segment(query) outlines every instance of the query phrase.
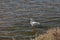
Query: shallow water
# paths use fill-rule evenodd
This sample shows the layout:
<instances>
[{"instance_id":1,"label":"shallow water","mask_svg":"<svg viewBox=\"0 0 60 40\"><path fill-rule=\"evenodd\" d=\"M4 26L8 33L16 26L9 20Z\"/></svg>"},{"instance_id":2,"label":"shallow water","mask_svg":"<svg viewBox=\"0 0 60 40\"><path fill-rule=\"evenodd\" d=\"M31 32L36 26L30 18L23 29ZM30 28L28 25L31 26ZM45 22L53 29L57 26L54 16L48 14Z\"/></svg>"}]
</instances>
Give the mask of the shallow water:
<instances>
[{"instance_id":1,"label":"shallow water","mask_svg":"<svg viewBox=\"0 0 60 40\"><path fill-rule=\"evenodd\" d=\"M46 22L48 23L46 24L52 25L52 23L56 25L55 21L53 21L51 20L60 20L60 10L59 12L60 8L60 2L59 4L60 0L53 0L55 1L49 0L16 0L18 1L14 0L0 0L0 19L1 23L0 21L0 27L8 27L9 26L10 27L14 25L16 23L20 22L20 24L24 25L25 26L24 24L28 24L29 22L29 18L33 18L35 21L35 19L40 22ZM24 22L21 23L22 20ZM53 22L47 22L50 21L51 21ZM56 23L60 24L59 22ZM24 23L25 20L26 23ZM27 21L28 21L28 22L27 23Z\"/></svg>"}]
</instances>

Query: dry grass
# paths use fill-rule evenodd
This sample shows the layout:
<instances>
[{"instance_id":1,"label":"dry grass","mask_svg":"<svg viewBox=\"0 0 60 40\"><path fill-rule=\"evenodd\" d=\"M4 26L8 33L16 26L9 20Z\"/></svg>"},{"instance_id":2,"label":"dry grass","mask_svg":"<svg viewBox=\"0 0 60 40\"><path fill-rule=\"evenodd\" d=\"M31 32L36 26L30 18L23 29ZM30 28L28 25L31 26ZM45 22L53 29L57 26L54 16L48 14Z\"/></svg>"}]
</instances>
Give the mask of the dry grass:
<instances>
[{"instance_id":1,"label":"dry grass","mask_svg":"<svg viewBox=\"0 0 60 40\"><path fill-rule=\"evenodd\" d=\"M41 35L35 38L34 40L60 40L60 29L58 27L56 31L56 28L53 28L53 29L48 30L46 34Z\"/></svg>"}]
</instances>

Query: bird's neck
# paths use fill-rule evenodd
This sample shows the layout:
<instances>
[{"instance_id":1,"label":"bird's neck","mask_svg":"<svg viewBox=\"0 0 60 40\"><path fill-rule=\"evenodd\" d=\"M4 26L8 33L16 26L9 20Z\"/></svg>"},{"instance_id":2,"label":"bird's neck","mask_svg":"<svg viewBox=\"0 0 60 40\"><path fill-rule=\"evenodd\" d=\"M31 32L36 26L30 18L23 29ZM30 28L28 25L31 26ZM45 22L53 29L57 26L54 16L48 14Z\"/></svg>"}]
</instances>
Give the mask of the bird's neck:
<instances>
[{"instance_id":1,"label":"bird's neck","mask_svg":"<svg viewBox=\"0 0 60 40\"><path fill-rule=\"evenodd\" d=\"M30 19L30 22L34 22L34 20L32 19Z\"/></svg>"}]
</instances>

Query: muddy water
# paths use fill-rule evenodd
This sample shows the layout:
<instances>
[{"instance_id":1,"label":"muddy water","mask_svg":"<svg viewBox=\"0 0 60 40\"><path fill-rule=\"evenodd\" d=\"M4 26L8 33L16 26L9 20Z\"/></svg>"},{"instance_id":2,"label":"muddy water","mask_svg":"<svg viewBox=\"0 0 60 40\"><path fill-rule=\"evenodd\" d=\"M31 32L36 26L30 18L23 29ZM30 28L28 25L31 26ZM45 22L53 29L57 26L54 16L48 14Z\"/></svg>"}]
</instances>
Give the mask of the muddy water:
<instances>
[{"instance_id":1,"label":"muddy water","mask_svg":"<svg viewBox=\"0 0 60 40\"><path fill-rule=\"evenodd\" d=\"M56 25L60 26L60 0L0 0L0 27L24 27L22 28L26 27L30 27L29 20L29 18L33 18L33 19L42 23L43 24L50 26L56 26Z\"/></svg>"}]
</instances>

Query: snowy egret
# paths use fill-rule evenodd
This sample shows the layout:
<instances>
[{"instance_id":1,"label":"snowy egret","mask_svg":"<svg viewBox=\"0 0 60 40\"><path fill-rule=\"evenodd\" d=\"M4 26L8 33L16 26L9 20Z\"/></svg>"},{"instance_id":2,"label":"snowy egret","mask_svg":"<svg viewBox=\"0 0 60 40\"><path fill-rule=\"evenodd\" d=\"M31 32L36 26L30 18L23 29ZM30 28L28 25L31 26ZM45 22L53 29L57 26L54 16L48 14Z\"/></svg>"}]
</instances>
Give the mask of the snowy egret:
<instances>
[{"instance_id":1,"label":"snowy egret","mask_svg":"<svg viewBox=\"0 0 60 40\"><path fill-rule=\"evenodd\" d=\"M36 26L40 25L40 23L35 21L31 18L30 19L30 25L32 26Z\"/></svg>"}]
</instances>

